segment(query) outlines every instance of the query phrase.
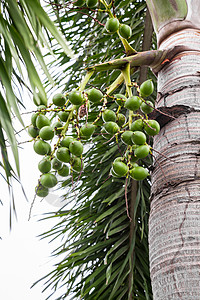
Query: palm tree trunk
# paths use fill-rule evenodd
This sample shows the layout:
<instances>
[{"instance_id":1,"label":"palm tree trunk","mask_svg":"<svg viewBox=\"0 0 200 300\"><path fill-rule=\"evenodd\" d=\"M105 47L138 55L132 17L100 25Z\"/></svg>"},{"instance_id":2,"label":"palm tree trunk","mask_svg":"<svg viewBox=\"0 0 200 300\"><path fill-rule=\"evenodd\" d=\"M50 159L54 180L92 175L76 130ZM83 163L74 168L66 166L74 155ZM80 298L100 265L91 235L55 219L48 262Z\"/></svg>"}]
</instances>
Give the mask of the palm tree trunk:
<instances>
[{"instance_id":1,"label":"palm tree trunk","mask_svg":"<svg viewBox=\"0 0 200 300\"><path fill-rule=\"evenodd\" d=\"M154 143L153 148L159 152L154 152L155 158L152 179L151 210L149 227L150 268L154 300L182 299L193 300L200 300L200 183L199 179L200 175L200 165L199 161L200 157L200 30L191 28L184 28L168 36L160 42L160 49L171 47L178 45L186 45L195 50L180 53L161 70L158 75L158 88L157 107L174 116L171 120L164 115L158 115L162 128L159 135L154 138Z\"/></svg>"}]
</instances>

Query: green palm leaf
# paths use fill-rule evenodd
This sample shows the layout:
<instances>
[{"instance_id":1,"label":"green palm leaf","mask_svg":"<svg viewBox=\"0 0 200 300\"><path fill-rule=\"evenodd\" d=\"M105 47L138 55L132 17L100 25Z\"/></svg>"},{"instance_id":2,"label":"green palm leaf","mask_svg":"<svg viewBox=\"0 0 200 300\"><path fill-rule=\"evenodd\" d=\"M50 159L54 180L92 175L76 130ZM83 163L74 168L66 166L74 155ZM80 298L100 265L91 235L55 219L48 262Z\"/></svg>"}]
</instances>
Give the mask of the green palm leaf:
<instances>
[{"instance_id":1,"label":"green palm leaf","mask_svg":"<svg viewBox=\"0 0 200 300\"><path fill-rule=\"evenodd\" d=\"M51 75L44 59L44 55L41 50L41 46L48 45L50 50L51 45L43 30L43 26L47 30L49 34L54 36L57 40L58 44L60 44L66 55L72 57L72 52L66 44L63 37L59 32L56 27L38 1L33 1L23 0L19 1L5 0L0 5L0 37L1 41L0 64L0 74L2 86L5 91L5 96L3 92L0 99L5 115L5 120L1 119L2 128L4 128L6 137L1 140L2 151L4 151L7 145L5 143L6 138L8 138L10 144L14 155L17 171L19 176L19 162L15 137L12 121L10 115L14 114L24 127L20 111L20 106L22 102L15 93L14 85L17 83L23 84L26 80L24 77L24 66L25 66L28 76L33 95L34 95L37 101L39 101L39 97L43 99L43 103L47 104L47 97L46 92L35 65L35 57L51 85L55 85L55 82ZM10 170L8 164L4 164L6 175L11 176ZM23 106L27 104L24 102Z\"/></svg>"}]
</instances>

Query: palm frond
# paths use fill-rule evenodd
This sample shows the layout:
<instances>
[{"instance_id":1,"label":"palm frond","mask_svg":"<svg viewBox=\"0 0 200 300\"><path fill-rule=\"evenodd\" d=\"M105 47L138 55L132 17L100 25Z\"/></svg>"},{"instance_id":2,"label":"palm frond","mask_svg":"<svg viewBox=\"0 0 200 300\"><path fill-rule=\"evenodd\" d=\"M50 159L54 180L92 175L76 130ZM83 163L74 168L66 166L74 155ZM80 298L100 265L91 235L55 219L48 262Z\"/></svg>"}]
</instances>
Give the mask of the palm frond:
<instances>
[{"instance_id":1,"label":"palm frond","mask_svg":"<svg viewBox=\"0 0 200 300\"><path fill-rule=\"evenodd\" d=\"M0 3L0 36L1 40L0 47L0 64L1 90L0 103L1 107L0 128L5 138L0 141L3 153L7 146L6 139L11 146L14 157L18 176L20 175L19 166L19 161L13 125L11 115L14 114L24 127L19 108L20 110L21 101L16 93L14 88L15 82L22 82L27 79L23 74L27 72L32 92L37 102L41 101L45 104L47 100L45 89L36 69L36 58L39 63L41 68L51 84L55 84L55 82L50 74L43 57L43 54L40 48L44 45L48 43L43 27L52 35L57 39L63 50L70 57L74 56L72 52L66 44L63 37L49 18L47 14L38 1L31 1L25 0L17 1L7 0ZM8 182L11 175L8 155L7 158L2 160L1 164L5 170Z\"/></svg>"}]
</instances>

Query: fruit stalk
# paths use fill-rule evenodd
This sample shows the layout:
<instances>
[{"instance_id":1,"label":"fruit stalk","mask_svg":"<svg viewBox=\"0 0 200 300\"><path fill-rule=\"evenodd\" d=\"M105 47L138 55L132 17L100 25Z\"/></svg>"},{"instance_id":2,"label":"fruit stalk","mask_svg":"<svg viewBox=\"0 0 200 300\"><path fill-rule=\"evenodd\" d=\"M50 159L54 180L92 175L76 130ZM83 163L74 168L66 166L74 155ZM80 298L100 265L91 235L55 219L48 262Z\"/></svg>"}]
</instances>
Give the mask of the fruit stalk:
<instances>
[{"instance_id":1,"label":"fruit stalk","mask_svg":"<svg viewBox=\"0 0 200 300\"><path fill-rule=\"evenodd\" d=\"M130 63L127 63L124 69L121 70L122 73L125 81L126 87L127 92L129 97L132 97L132 91L131 87L132 87L130 75ZM129 128L130 128L132 123L133 113L130 109L129 111Z\"/></svg>"}]
</instances>

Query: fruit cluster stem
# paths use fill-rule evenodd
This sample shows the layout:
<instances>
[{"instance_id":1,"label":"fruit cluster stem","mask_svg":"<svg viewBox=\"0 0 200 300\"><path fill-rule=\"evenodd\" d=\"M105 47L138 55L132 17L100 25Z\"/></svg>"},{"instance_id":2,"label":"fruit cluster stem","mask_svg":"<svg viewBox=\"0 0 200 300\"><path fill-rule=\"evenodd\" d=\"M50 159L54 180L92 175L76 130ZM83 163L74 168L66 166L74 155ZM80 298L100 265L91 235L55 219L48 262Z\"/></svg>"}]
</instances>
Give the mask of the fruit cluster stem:
<instances>
[{"instance_id":1,"label":"fruit cluster stem","mask_svg":"<svg viewBox=\"0 0 200 300\"><path fill-rule=\"evenodd\" d=\"M127 63L125 67L121 71L123 75L125 81L126 87L127 92L129 97L132 97L133 96L132 91L132 85L131 81L130 72L131 68L130 67L130 63ZM133 113L130 109L129 114L129 128L131 127L133 115Z\"/></svg>"},{"instance_id":2,"label":"fruit cluster stem","mask_svg":"<svg viewBox=\"0 0 200 300\"><path fill-rule=\"evenodd\" d=\"M61 137L64 137L67 130L69 126L70 121L72 117L73 113L76 108L76 107L74 104L71 109L67 120L64 126L60 136L57 142L54 147L54 148L51 154L51 156L52 158L59 144L61 139L63 138Z\"/></svg>"}]
</instances>

